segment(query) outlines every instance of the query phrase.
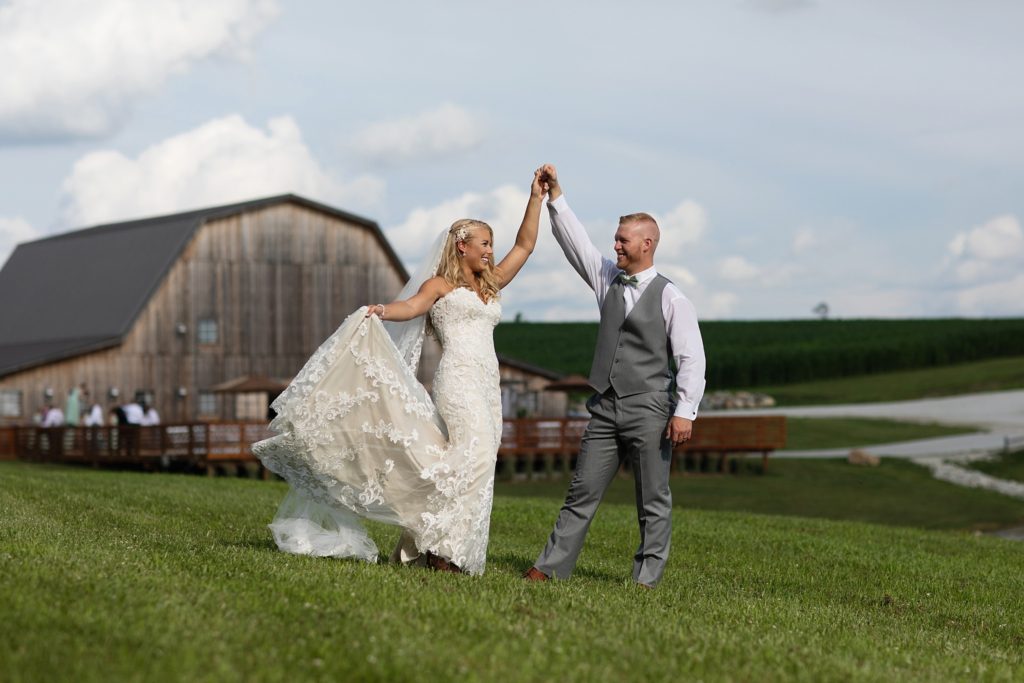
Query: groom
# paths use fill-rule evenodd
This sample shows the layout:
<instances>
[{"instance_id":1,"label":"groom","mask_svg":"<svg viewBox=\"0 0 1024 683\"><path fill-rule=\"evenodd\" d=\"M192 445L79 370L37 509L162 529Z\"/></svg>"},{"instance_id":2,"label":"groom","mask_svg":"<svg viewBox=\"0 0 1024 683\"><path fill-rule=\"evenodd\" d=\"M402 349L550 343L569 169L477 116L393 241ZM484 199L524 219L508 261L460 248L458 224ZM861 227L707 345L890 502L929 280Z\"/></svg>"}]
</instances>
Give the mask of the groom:
<instances>
[{"instance_id":1,"label":"groom","mask_svg":"<svg viewBox=\"0 0 1024 683\"><path fill-rule=\"evenodd\" d=\"M640 543L634 557L632 580L647 588L654 588L662 578L670 547L672 502L669 481L672 446L688 441L704 388L705 359L694 307L678 288L655 270L653 259L661 234L655 220L644 212L621 217L614 239L615 262L602 257L564 198L554 165L543 167L549 192L548 204L553 232L571 265L595 292L601 318L589 383L598 392L588 402L591 419L583 437L576 468L566 499L545 548L523 578L534 581L568 578L573 571L589 527L603 495L624 460L632 466L635 484Z\"/></svg>"}]
</instances>

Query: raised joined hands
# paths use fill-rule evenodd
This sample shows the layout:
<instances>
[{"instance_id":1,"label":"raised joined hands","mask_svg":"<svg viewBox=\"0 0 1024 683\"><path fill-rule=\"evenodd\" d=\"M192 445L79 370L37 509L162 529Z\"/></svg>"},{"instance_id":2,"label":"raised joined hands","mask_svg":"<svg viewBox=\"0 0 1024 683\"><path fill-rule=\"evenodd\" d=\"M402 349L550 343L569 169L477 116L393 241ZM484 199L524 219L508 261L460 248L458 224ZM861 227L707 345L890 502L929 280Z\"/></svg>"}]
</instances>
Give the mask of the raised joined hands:
<instances>
[{"instance_id":1,"label":"raised joined hands","mask_svg":"<svg viewBox=\"0 0 1024 683\"><path fill-rule=\"evenodd\" d=\"M550 164L544 164L539 170L541 174L541 182L549 196L549 201L553 201L562 195L562 191L558 180L557 171L554 165Z\"/></svg>"}]
</instances>

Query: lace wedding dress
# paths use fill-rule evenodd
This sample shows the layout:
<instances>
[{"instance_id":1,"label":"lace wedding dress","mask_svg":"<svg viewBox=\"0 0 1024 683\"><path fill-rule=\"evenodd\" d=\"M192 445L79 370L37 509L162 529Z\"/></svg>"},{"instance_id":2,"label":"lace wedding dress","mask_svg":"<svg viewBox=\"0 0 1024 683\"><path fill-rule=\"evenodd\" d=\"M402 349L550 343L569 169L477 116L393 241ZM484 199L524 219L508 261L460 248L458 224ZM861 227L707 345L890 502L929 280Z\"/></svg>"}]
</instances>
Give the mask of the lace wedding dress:
<instances>
[{"instance_id":1,"label":"lace wedding dress","mask_svg":"<svg viewBox=\"0 0 1024 683\"><path fill-rule=\"evenodd\" d=\"M433 402L377 317L365 318L365 308L353 313L320 347L272 406L278 415L269 426L278 435L253 445L253 452L267 468L283 477L292 486L270 527L280 549L293 553L378 560L378 549L360 522L361 517L399 526L406 530L396 554L407 560L428 550L449 560L472 575L484 571L493 491L494 467L502 429L498 365L493 345L493 329L500 319L500 302L485 303L470 289L458 288L436 301L429 313L444 350L434 380Z\"/></svg>"}]
</instances>

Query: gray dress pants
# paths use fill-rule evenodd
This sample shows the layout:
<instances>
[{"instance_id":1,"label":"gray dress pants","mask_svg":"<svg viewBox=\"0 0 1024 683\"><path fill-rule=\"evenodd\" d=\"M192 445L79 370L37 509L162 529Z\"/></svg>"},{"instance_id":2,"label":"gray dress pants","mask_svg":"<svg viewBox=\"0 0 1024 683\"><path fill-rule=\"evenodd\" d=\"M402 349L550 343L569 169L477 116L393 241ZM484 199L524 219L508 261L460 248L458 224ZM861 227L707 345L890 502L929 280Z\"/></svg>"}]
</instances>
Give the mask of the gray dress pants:
<instances>
[{"instance_id":1,"label":"gray dress pants","mask_svg":"<svg viewBox=\"0 0 1024 683\"><path fill-rule=\"evenodd\" d=\"M661 580L670 549L672 500L669 484L671 445L664 435L673 407L669 392L653 392L619 397L611 390L588 401L591 419L582 439L581 450L567 496L546 546L534 566L549 577L567 579L574 569L588 530L603 495L625 459L630 463L634 475L640 542L634 557L632 577L636 582L654 586Z\"/></svg>"}]
</instances>

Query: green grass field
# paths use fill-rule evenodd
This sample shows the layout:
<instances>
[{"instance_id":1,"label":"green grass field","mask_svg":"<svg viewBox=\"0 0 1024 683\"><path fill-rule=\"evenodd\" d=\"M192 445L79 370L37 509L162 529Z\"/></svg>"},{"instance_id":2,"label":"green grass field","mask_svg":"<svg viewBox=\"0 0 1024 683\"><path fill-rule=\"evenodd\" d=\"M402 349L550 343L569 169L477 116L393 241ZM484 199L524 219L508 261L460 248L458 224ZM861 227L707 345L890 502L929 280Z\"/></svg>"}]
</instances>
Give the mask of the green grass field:
<instances>
[{"instance_id":1,"label":"green grass field","mask_svg":"<svg viewBox=\"0 0 1024 683\"><path fill-rule=\"evenodd\" d=\"M944 367L875 374L856 377L774 386L761 387L756 390L773 396L780 405L819 405L919 399L982 392L1024 388L1024 356L982 361Z\"/></svg>"},{"instance_id":2,"label":"green grass field","mask_svg":"<svg viewBox=\"0 0 1024 683\"><path fill-rule=\"evenodd\" d=\"M809 418L787 417L786 421L787 435L786 450L803 450L853 447L954 435L976 432L975 428L934 424L916 423L874 418Z\"/></svg>"},{"instance_id":3,"label":"green grass field","mask_svg":"<svg viewBox=\"0 0 1024 683\"><path fill-rule=\"evenodd\" d=\"M636 539L635 511L611 498L596 520L575 577L566 583L526 584L518 576L540 550L561 498L511 496L506 485L495 499L488 572L477 578L430 573L426 570L291 556L277 552L265 527L286 487L276 482L110 472L0 462L0 615L0 681L206 680L211 681L393 680L608 681L632 680L853 681L1020 680L1024 673L1024 545L1007 540L892 526L683 507L676 511L673 556L666 579L656 592L644 592L630 585L628 571ZM814 484L814 465L799 478L782 464L766 477L683 478L683 495L707 502L734 486L770 488L756 505L794 505L777 499ZM839 463L828 463L838 477L863 477L862 502L893 495L904 498L908 484L923 481L904 464L838 474ZM971 511L952 526L988 521L992 510L980 501L1002 498L937 483L927 494ZM395 539L394 531L374 525L372 533L384 549ZM1024 503L1012 501L1019 521L1024 518ZM879 483L890 474L895 480L882 491ZM741 487L730 494L745 502Z\"/></svg>"},{"instance_id":4,"label":"green grass field","mask_svg":"<svg viewBox=\"0 0 1024 683\"><path fill-rule=\"evenodd\" d=\"M973 463L969 466L994 477L1024 482L1024 450L1007 453L992 461L981 461Z\"/></svg>"},{"instance_id":5,"label":"green grass field","mask_svg":"<svg viewBox=\"0 0 1024 683\"><path fill-rule=\"evenodd\" d=\"M752 467L735 476L702 475L673 477L671 484L675 504L684 508L724 512L737 512L867 522L876 524L963 531L986 530L1024 525L1024 502L984 491L957 487L933 479L924 468L899 459L885 459L878 468L852 466L842 459L771 459L767 475L762 475ZM520 482L498 482L496 492L500 496L527 498L545 498L561 503L568 483L563 480L535 480ZM606 495L606 501L627 506L635 505L632 478L622 477L613 482ZM752 457L750 461L759 463L760 457Z\"/></svg>"}]
</instances>

